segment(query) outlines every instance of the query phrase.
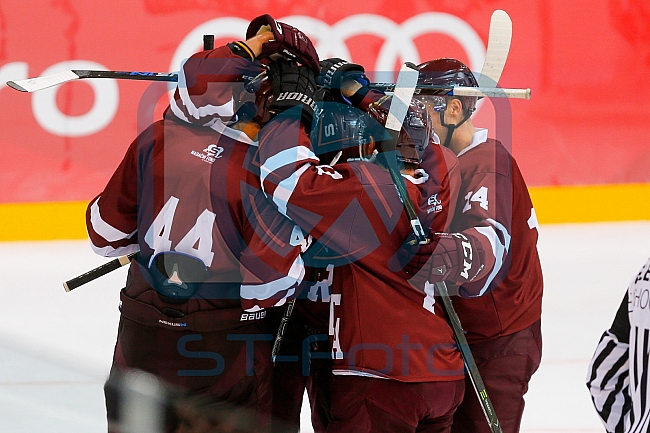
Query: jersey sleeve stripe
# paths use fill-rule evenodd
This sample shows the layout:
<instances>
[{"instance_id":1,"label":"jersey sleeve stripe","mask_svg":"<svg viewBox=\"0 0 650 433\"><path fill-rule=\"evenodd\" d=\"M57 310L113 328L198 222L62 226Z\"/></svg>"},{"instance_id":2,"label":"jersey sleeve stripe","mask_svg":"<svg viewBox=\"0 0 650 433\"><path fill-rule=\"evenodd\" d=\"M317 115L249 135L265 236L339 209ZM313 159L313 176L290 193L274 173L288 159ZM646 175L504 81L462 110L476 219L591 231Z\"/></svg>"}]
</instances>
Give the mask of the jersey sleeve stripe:
<instances>
[{"instance_id":1,"label":"jersey sleeve stripe","mask_svg":"<svg viewBox=\"0 0 650 433\"><path fill-rule=\"evenodd\" d=\"M282 214L288 217L287 212L287 206L289 201L302 174L308 170L311 166L309 164L305 164L290 176L278 184L273 193L272 199Z\"/></svg>"},{"instance_id":2,"label":"jersey sleeve stripe","mask_svg":"<svg viewBox=\"0 0 650 433\"><path fill-rule=\"evenodd\" d=\"M304 277L305 273L304 263L301 256L297 256L286 276L279 279L262 284L258 284L252 285L242 284L240 291L241 297L248 300L265 300L270 299L282 291L288 292L280 299L276 299L279 301L295 293L295 289L286 290L287 288L296 286L301 283Z\"/></svg>"},{"instance_id":3,"label":"jersey sleeve stripe","mask_svg":"<svg viewBox=\"0 0 650 433\"><path fill-rule=\"evenodd\" d=\"M91 205L91 225L93 230L99 235L109 242L114 242L126 239L130 239L136 232L137 230L129 234L127 234L112 226L101 218L98 202L100 197Z\"/></svg>"},{"instance_id":4,"label":"jersey sleeve stripe","mask_svg":"<svg viewBox=\"0 0 650 433\"><path fill-rule=\"evenodd\" d=\"M110 246L98 247L91 243L91 249L97 254L106 257L117 257L130 254L139 251L139 247L138 244L131 244L126 246L114 248Z\"/></svg>"},{"instance_id":5,"label":"jersey sleeve stripe","mask_svg":"<svg viewBox=\"0 0 650 433\"><path fill-rule=\"evenodd\" d=\"M263 183L269 174L273 173L280 168L292 164L298 164L298 165L307 160L313 159L318 162L318 159L314 153L308 148L304 146L295 146L281 151L265 160L261 166L260 173L261 182Z\"/></svg>"},{"instance_id":6,"label":"jersey sleeve stripe","mask_svg":"<svg viewBox=\"0 0 650 433\"><path fill-rule=\"evenodd\" d=\"M491 226L481 227L475 227L476 231L485 236L489 241L492 247L492 251L495 258L495 262L492 271L486 278L485 283L479 292L478 296L485 294L494 278L501 269L504 259L508 253L510 244L511 237L506 229L503 225L492 219L488 219L486 220ZM500 238L497 232L497 230L501 234ZM502 238L504 242L500 242Z\"/></svg>"}]
</instances>

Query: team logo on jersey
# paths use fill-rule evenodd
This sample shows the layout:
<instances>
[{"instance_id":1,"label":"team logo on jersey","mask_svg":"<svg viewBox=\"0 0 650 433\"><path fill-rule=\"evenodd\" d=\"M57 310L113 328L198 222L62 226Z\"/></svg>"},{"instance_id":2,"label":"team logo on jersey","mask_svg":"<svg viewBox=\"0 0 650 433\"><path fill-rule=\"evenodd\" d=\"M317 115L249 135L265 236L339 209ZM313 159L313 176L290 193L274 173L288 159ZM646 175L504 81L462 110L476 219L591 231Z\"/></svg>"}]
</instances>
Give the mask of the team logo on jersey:
<instances>
[{"instance_id":1,"label":"team logo on jersey","mask_svg":"<svg viewBox=\"0 0 650 433\"><path fill-rule=\"evenodd\" d=\"M438 199L438 193L437 193L430 196L427 201L428 206L430 206L427 210L427 214L433 213L437 213L441 212L443 208L442 203L442 201Z\"/></svg>"},{"instance_id":2,"label":"team logo on jersey","mask_svg":"<svg viewBox=\"0 0 650 433\"><path fill-rule=\"evenodd\" d=\"M221 158L224 150L223 147L219 146L215 144L211 144L201 152L193 150L191 152L192 155L197 157L201 159L205 162L212 164L217 160L215 159Z\"/></svg>"}]
</instances>

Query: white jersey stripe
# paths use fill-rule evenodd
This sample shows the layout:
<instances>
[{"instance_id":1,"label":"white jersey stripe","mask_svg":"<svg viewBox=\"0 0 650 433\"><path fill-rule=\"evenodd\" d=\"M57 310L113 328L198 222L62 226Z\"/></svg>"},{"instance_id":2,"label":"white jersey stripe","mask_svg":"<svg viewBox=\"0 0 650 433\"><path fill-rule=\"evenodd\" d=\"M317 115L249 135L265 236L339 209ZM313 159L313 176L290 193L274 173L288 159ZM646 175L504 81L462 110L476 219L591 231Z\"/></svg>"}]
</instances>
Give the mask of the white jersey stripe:
<instances>
[{"instance_id":1,"label":"white jersey stripe","mask_svg":"<svg viewBox=\"0 0 650 433\"><path fill-rule=\"evenodd\" d=\"M475 227L475 230L487 237L492 246L492 250L495 258L495 262L492 271L485 280L485 283L477 296L482 296L488 289L490 285L503 265L503 261L508 253L511 239L511 237L506 228L498 222L492 219L485 220L492 225L488 227ZM497 233L497 231L502 234L503 244L501 241Z\"/></svg>"},{"instance_id":2,"label":"white jersey stripe","mask_svg":"<svg viewBox=\"0 0 650 433\"><path fill-rule=\"evenodd\" d=\"M127 234L112 226L103 220L100 214L98 202L101 197L98 197L91 206L91 225L93 230L99 235L109 242L113 242L125 239L130 239L136 232L136 230L129 234Z\"/></svg>"}]
</instances>

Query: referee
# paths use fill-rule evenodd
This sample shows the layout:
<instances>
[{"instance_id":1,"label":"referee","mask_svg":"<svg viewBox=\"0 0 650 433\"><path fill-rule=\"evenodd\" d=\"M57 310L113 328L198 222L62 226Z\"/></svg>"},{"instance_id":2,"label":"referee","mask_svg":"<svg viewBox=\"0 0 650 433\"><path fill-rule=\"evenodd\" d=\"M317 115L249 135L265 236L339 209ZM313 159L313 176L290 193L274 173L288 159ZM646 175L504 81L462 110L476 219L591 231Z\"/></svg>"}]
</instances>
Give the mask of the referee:
<instances>
[{"instance_id":1,"label":"referee","mask_svg":"<svg viewBox=\"0 0 650 433\"><path fill-rule=\"evenodd\" d=\"M650 428L649 370L650 346L650 258L631 282L617 313L611 328L604 333L598 345L589 367L587 383L594 405L608 432L623 433L649 432Z\"/></svg>"}]
</instances>

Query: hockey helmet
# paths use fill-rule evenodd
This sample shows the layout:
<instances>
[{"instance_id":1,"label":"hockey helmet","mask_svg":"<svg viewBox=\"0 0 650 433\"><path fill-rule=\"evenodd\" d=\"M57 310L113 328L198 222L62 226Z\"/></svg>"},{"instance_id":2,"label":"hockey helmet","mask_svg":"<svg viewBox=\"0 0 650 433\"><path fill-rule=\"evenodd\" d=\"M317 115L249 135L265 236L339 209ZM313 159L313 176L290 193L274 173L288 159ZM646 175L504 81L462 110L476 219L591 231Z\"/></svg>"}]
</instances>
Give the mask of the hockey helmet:
<instances>
[{"instance_id":1,"label":"hockey helmet","mask_svg":"<svg viewBox=\"0 0 650 433\"><path fill-rule=\"evenodd\" d=\"M319 101L317 103L310 137L313 150L323 163L332 165L338 161L344 162L351 159L362 159L362 147L371 140L378 141L390 138L390 136L382 125L366 113L356 108L346 104L333 101Z\"/></svg>"},{"instance_id":2,"label":"hockey helmet","mask_svg":"<svg viewBox=\"0 0 650 433\"><path fill-rule=\"evenodd\" d=\"M424 151L434 134L430 115L422 101L413 98L410 103L399 134L396 145L397 159L405 163L418 164ZM384 97L369 107L368 114L384 126L388 116L391 97Z\"/></svg>"},{"instance_id":3,"label":"hockey helmet","mask_svg":"<svg viewBox=\"0 0 650 433\"><path fill-rule=\"evenodd\" d=\"M464 63L452 58L441 58L425 62L417 66L419 72L418 85L428 85L449 86L478 87L478 83L475 77L471 71ZM476 107L477 97L453 97L461 100L464 108L470 115L475 111ZM424 93L418 98L426 97L426 93ZM441 107L437 104L435 105L443 109L447 106Z\"/></svg>"},{"instance_id":4,"label":"hockey helmet","mask_svg":"<svg viewBox=\"0 0 650 433\"><path fill-rule=\"evenodd\" d=\"M447 128L447 133L445 141L443 145L449 148L454 130L467 121L476 109L478 97L464 97L429 94L425 91L421 91L421 94L416 97L433 111L439 112L441 126ZM417 66L419 72L418 85L431 85L455 87L455 86L472 87L478 87L478 82L469 68L464 64L456 59L448 58L441 58L425 62ZM462 104L464 116L462 120L456 124L446 124L445 119L444 112L447 106L447 101L451 98L458 99Z\"/></svg>"}]
</instances>

